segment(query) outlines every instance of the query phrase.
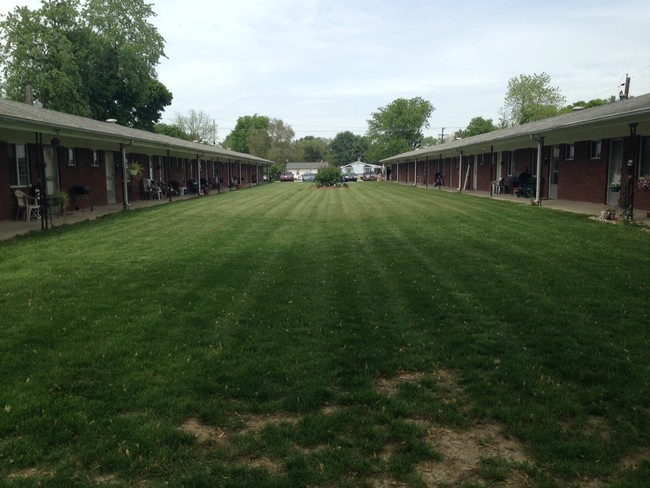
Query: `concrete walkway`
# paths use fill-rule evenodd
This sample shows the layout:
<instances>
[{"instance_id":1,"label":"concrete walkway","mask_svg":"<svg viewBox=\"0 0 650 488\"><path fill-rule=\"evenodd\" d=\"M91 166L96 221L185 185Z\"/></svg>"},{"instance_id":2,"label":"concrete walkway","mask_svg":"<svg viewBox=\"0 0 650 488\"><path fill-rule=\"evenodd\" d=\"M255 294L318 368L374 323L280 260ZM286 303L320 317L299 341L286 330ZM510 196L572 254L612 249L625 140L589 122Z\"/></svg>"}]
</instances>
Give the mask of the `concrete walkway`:
<instances>
[{"instance_id":1,"label":"concrete walkway","mask_svg":"<svg viewBox=\"0 0 650 488\"><path fill-rule=\"evenodd\" d=\"M93 220L112 213L123 211L123 203L110 205L94 206L92 211L88 208L67 212L65 216L53 216L50 220L50 227L56 227L67 225L72 225L79 222L89 220ZM31 218L30 222L19 220L14 220L0 221L0 240L7 240L19 235L23 235L32 232L42 231L42 223L40 219L35 220ZM130 208L136 209L169 203L168 199L159 200L154 199L150 200L139 200L131 203ZM177 196L173 197L173 201L197 198L196 194ZM213 195L218 194L215 192L200 198L208 198Z\"/></svg>"},{"instance_id":2,"label":"concrete walkway","mask_svg":"<svg viewBox=\"0 0 650 488\"><path fill-rule=\"evenodd\" d=\"M95 206L92 212L88 208L68 213L65 218L61 216L51 219L52 226L70 225L85 220L92 220L111 213L122 211L123 207L121 203L116 205ZM607 206L603 204L598 204L582 202L576 202L565 200L542 200L542 207L594 216L598 216ZM0 240L4 240L35 231L41 231L41 220L33 220L29 222L10 220L8 221L0 221ZM531 204L530 199L507 194L490 196L489 192L466 190L464 194L501 200L521 204ZM142 200L131 203L131 208L139 208L168 203L168 199L162 200ZM650 218L648 218L646 210L636 210L634 217L635 223L650 225ZM195 194L173 197L174 201L193 198L198 198ZM432 191L457 191L449 189L438 190L431 187ZM201 198L209 198L217 193L213 192L209 195Z\"/></svg>"}]
</instances>

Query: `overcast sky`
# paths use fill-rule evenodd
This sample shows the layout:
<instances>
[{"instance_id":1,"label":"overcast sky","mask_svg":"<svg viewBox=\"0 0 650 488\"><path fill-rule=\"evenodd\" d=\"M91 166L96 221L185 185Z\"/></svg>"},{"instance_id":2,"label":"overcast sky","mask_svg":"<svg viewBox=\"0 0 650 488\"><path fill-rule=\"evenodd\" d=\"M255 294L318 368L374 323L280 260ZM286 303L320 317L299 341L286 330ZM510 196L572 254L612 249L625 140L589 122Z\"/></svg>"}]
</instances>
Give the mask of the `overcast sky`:
<instances>
[{"instance_id":1,"label":"overcast sky","mask_svg":"<svg viewBox=\"0 0 650 488\"><path fill-rule=\"evenodd\" d=\"M506 0L474 1L402 0L149 0L158 16L150 20L166 40L166 55L158 69L159 78L173 94L173 104L166 110L162 120L169 123L175 114L200 109L217 121L220 141L232 130L239 116L258 114L281 119L295 130L297 138L311 135L331 138L342 131L364 134L371 114L398 98L423 97L435 106L426 135L439 135L443 126L446 134L466 126L473 117L480 116L498 121L509 79L521 74L547 73L569 103L617 95L628 72L631 78L630 95L650 93L650 2L643 0L600 1L550 0L537 2ZM40 6L40 0L0 0L2 13L18 5Z\"/></svg>"}]
</instances>

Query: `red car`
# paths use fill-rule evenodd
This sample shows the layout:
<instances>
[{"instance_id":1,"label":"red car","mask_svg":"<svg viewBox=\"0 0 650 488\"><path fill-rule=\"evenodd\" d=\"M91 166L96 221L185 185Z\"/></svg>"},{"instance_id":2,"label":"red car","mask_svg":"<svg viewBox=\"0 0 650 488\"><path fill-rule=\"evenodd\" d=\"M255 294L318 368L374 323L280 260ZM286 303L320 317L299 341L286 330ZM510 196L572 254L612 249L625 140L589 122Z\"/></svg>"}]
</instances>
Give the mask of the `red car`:
<instances>
[{"instance_id":1,"label":"red car","mask_svg":"<svg viewBox=\"0 0 650 488\"><path fill-rule=\"evenodd\" d=\"M294 176L292 172L286 171L280 175L280 181L294 181Z\"/></svg>"}]
</instances>

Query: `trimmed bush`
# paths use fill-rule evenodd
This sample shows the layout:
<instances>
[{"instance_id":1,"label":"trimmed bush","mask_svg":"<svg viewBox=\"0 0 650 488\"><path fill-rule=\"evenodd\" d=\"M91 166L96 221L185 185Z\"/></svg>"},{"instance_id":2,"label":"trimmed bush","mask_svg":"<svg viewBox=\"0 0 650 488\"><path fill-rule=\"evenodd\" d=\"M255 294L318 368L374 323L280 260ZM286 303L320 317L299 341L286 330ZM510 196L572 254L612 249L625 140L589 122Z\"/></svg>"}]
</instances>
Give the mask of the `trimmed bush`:
<instances>
[{"instance_id":1,"label":"trimmed bush","mask_svg":"<svg viewBox=\"0 0 650 488\"><path fill-rule=\"evenodd\" d=\"M316 182L317 186L334 186L341 183L341 176L340 169L335 166L328 166L319 170L316 176Z\"/></svg>"}]
</instances>

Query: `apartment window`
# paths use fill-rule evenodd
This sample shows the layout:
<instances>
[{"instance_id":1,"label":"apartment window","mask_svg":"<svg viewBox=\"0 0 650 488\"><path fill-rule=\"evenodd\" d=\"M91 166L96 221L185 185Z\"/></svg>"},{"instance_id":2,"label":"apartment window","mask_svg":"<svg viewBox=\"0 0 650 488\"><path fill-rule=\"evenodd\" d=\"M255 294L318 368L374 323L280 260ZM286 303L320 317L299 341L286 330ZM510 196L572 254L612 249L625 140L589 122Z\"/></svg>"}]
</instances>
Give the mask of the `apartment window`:
<instances>
[{"instance_id":1,"label":"apartment window","mask_svg":"<svg viewBox=\"0 0 650 488\"><path fill-rule=\"evenodd\" d=\"M573 144L566 144L565 147L565 155L564 157L565 161L569 161L574 160L575 154L575 145Z\"/></svg>"},{"instance_id":2,"label":"apartment window","mask_svg":"<svg viewBox=\"0 0 650 488\"><path fill-rule=\"evenodd\" d=\"M600 140L596 141L591 141L590 146L590 159L599 159L601 158L602 148L602 142L603 141Z\"/></svg>"},{"instance_id":3,"label":"apartment window","mask_svg":"<svg viewBox=\"0 0 650 488\"><path fill-rule=\"evenodd\" d=\"M639 177L650 177L650 137L643 137L641 143L641 150L639 162Z\"/></svg>"},{"instance_id":4,"label":"apartment window","mask_svg":"<svg viewBox=\"0 0 650 488\"><path fill-rule=\"evenodd\" d=\"M507 172L508 176L512 176L514 175L515 167L515 163L514 152L510 151L506 153L507 155Z\"/></svg>"},{"instance_id":5,"label":"apartment window","mask_svg":"<svg viewBox=\"0 0 650 488\"><path fill-rule=\"evenodd\" d=\"M30 186L29 166L27 156L26 144L8 144L8 148L10 181L10 186L21 187Z\"/></svg>"},{"instance_id":6,"label":"apartment window","mask_svg":"<svg viewBox=\"0 0 650 488\"><path fill-rule=\"evenodd\" d=\"M73 148L68 148L67 153L68 158L67 162L67 166L72 167L76 166L77 165L75 149Z\"/></svg>"},{"instance_id":7,"label":"apartment window","mask_svg":"<svg viewBox=\"0 0 650 488\"><path fill-rule=\"evenodd\" d=\"M532 173L532 176L537 176L537 167L538 149L534 148L532 151L531 165L531 169L530 173ZM528 170L528 168L525 169Z\"/></svg>"}]
</instances>

